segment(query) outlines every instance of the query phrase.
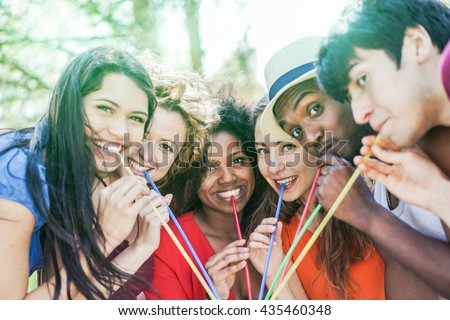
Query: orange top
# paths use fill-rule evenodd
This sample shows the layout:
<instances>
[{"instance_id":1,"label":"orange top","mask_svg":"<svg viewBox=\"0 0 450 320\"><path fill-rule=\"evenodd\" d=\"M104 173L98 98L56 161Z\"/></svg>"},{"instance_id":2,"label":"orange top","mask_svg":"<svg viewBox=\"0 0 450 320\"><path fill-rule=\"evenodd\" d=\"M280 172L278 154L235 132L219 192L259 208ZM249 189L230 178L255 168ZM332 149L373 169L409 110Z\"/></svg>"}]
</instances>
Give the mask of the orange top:
<instances>
[{"instance_id":1,"label":"orange top","mask_svg":"<svg viewBox=\"0 0 450 320\"><path fill-rule=\"evenodd\" d=\"M350 288L348 292L350 299L365 299L369 300L376 299L385 299L384 276L384 262L381 256L374 247L373 251L367 259L356 262L350 268ZM318 244L319 238L313 245L296 270L298 275L309 298L313 300L323 300L338 299L337 293L332 288L327 280L325 275L320 269L316 262L318 251ZM282 235L282 245L285 253L288 251L295 238L295 233L297 229L299 222L298 218L294 216L288 225L283 224ZM313 234L307 230L293 252L291 259L295 261Z\"/></svg>"}]
</instances>

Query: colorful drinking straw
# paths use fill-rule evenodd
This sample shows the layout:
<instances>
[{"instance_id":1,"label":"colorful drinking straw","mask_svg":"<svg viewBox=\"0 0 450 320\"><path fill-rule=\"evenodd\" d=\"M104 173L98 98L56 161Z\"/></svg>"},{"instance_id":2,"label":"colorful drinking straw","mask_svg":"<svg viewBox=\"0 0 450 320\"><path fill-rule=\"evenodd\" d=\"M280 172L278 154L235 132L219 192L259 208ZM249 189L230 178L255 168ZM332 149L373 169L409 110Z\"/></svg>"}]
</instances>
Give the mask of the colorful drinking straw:
<instances>
[{"instance_id":1,"label":"colorful drinking straw","mask_svg":"<svg viewBox=\"0 0 450 320\"><path fill-rule=\"evenodd\" d=\"M279 268L269 289L266 295L265 300L269 299L272 293L275 288L275 285L278 283L282 273L282 271L287 268L285 267L288 263L291 256L296 247L309 226L312 222L320 210L321 210L322 207L319 203L311 214L301 230L293 242L290 248L282 262Z\"/></svg>"},{"instance_id":2,"label":"colorful drinking straw","mask_svg":"<svg viewBox=\"0 0 450 320\"><path fill-rule=\"evenodd\" d=\"M271 253L273 248L273 244L276 231L276 230L271 234L270 239L269 246L265 262L264 270L262 275L262 279L259 293L258 300L262 300L263 298L264 291L267 275ZM282 204L282 200L285 188L285 184L283 183L280 190L275 216L276 221L275 226L276 227L277 225L280 213L281 206Z\"/></svg>"},{"instance_id":3,"label":"colorful drinking straw","mask_svg":"<svg viewBox=\"0 0 450 320\"><path fill-rule=\"evenodd\" d=\"M198 270L187 253L184 249L180 242L161 215L156 207L151 202L150 204L153 210L161 221L162 225L190 267L211 299L212 300L219 300L220 298L218 293L211 281L211 287L214 292L214 294L208 286ZM129 167L125 166L122 154L116 151L116 153L119 157L123 167L129 176L134 176L134 174ZM153 181L149 174L144 169L144 175L145 175L155 191L160 195L162 195L158 188ZM190 248L192 247L188 241L186 235L183 237ZM193 249L190 251L194 257L198 257ZM175 217L168 206L169 211L169 215L173 216L175 219ZM207 278L206 279L210 281L209 277L205 270ZM203 266L198 260L197 262L202 268Z\"/></svg>"},{"instance_id":4,"label":"colorful drinking straw","mask_svg":"<svg viewBox=\"0 0 450 320\"><path fill-rule=\"evenodd\" d=\"M297 237L300 232L302 228L308 212L312 198L315 192L315 190L317 186L317 181L320 175L321 169L322 168L318 168L315 178L314 178L312 186L309 194L303 211L295 234L294 239ZM281 282L284 277L287 270L288 264L285 264L285 265L280 278L277 285Z\"/></svg>"},{"instance_id":5,"label":"colorful drinking straw","mask_svg":"<svg viewBox=\"0 0 450 320\"><path fill-rule=\"evenodd\" d=\"M322 221L296 260L291 268L286 275L286 276L275 291L270 300L274 300L278 295L286 284L300 263L306 255L326 225L332 217L334 213L345 197L348 193L350 189L353 185L361 172L359 166L354 172L345 186ZM374 143L374 145L378 144L381 139L379 135L378 135ZM363 159L366 160L372 155L370 150Z\"/></svg>"},{"instance_id":6,"label":"colorful drinking straw","mask_svg":"<svg viewBox=\"0 0 450 320\"><path fill-rule=\"evenodd\" d=\"M233 194L231 197L231 201L234 215L235 219L236 228L238 236L238 240L242 240L242 235L240 227L240 224L237 211L236 206L234 199L234 198ZM245 269L246 280L248 292L248 300L252 300L252 291L250 277L249 271L248 264L246 264Z\"/></svg>"},{"instance_id":7,"label":"colorful drinking straw","mask_svg":"<svg viewBox=\"0 0 450 320\"><path fill-rule=\"evenodd\" d=\"M170 218L174 223L177 229L181 235L198 265L202 272L212 291L214 295L210 295L211 298L215 297L215 299L220 300L219 295L208 274L199 258L190 242L182 228L178 222L175 216L169 206L168 208ZM160 191L150 176L147 171L144 170L143 172L151 186L159 195L161 195ZM203 278L197 276L200 282L203 284ZM170 233L167 229L166 231L170 234L171 230L169 226ZM173 237L174 243L176 238L177 242L178 240L175 236L175 240ZM193 268L194 274L195 272ZM192 269L192 265L191 266Z\"/></svg>"}]
</instances>

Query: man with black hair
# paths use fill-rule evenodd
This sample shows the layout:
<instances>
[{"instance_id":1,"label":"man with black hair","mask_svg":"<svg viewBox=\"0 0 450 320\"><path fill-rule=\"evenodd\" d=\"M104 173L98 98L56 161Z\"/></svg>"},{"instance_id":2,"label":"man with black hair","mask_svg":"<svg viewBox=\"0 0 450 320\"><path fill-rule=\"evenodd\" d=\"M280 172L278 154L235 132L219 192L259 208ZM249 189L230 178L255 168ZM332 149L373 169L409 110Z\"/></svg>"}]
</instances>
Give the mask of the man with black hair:
<instances>
[{"instance_id":1,"label":"man with black hair","mask_svg":"<svg viewBox=\"0 0 450 320\"><path fill-rule=\"evenodd\" d=\"M383 141L374 147L375 137L365 137L362 153L367 154L370 149L378 160L363 161L360 156L354 160L366 174L384 184L401 199L434 212L441 218L448 239L450 235L448 226L449 216L445 209L450 191L450 150L448 143L450 120L450 104L438 71L441 60L441 54L450 37L450 9L440 2L433 0L365 0L359 12L352 12L346 24L346 32L331 34L319 50L318 77L322 87L333 98L339 101L350 101L354 118L358 124L370 124ZM426 230L415 230L395 216L368 210L344 210L351 207L353 190L334 215L368 234L376 242L384 257L390 257L387 262L394 270L386 280L387 297L420 299L425 298L450 297L450 248L449 243L426 235ZM324 169L317 192L320 202L328 210L352 173L348 168L337 164ZM432 160L416 148L412 148L418 142ZM425 219L417 214L414 219Z\"/></svg>"}]
</instances>

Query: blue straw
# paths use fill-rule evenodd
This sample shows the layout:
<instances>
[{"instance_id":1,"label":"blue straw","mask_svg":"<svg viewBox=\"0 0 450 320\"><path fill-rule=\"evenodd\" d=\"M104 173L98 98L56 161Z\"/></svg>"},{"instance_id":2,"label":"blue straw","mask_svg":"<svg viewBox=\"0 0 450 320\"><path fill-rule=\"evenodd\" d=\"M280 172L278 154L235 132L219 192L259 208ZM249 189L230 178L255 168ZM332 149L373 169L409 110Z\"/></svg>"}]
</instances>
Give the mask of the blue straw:
<instances>
[{"instance_id":1,"label":"blue straw","mask_svg":"<svg viewBox=\"0 0 450 320\"><path fill-rule=\"evenodd\" d=\"M258 300L263 300L265 284L266 281L269 264L270 256L272 251L274 239L276 231L276 230L271 234L268 252L266 258L260 289ZM276 209L275 217L276 221L275 226L277 226L278 220L279 218L283 195L285 187L285 186L284 182L281 186L279 197Z\"/></svg>"},{"instance_id":2,"label":"blue straw","mask_svg":"<svg viewBox=\"0 0 450 320\"><path fill-rule=\"evenodd\" d=\"M187 237L182 228L179 224L177 220L169 206L168 209L170 218L174 223L179 232L187 245L203 274L213 293L217 300L221 300L220 299L219 295L208 274L199 258ZM158 188L153 181L147 171L143 170L144 173L148 181L154 190L160 195L162 195Z\"/></svg>"}]
</instances>

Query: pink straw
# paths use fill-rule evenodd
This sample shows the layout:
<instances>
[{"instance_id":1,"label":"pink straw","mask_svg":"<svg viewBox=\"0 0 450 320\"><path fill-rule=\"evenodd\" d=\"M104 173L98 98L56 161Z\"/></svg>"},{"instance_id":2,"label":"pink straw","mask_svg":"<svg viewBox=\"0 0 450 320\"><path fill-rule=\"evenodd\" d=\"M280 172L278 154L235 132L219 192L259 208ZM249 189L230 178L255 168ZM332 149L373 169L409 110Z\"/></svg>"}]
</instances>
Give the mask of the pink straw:
<instances>
[{"instance_id":1,"label":"pink straw","mask_svg":"<svg viewBox=\"0 0 450 320\"><path fill-rule=\"evenodd\" d=\"M237 211L236 206L234 199L234 198L233 194L231 197L231 201L233 209L235 220L237 233L238 235L238 240L242 240L242 236L240 226L240 224ZM252 300L252 292L250 278L248 266L246 263L245 270L246 279L248 291L248 299L251 300Z\"/></svg>"},{"instance_id":2,"label":"pink straw","mask_svg":"<svg viewBox=\"0 0 450 320\"><path fill-rule=\"evenodd\" d=\"M321 169L322 168L318 168L317 172L315 177L309 194L303 211L302 214L300 221L295 234L294 239L297 238L298 235L303 226L308 211L310 206L311 201L317 186L317 181L320 175ZM288 267L288 264L286 263L279 279L277 285L278 286L284 277Z\"/></svg>"}]
</instances>

